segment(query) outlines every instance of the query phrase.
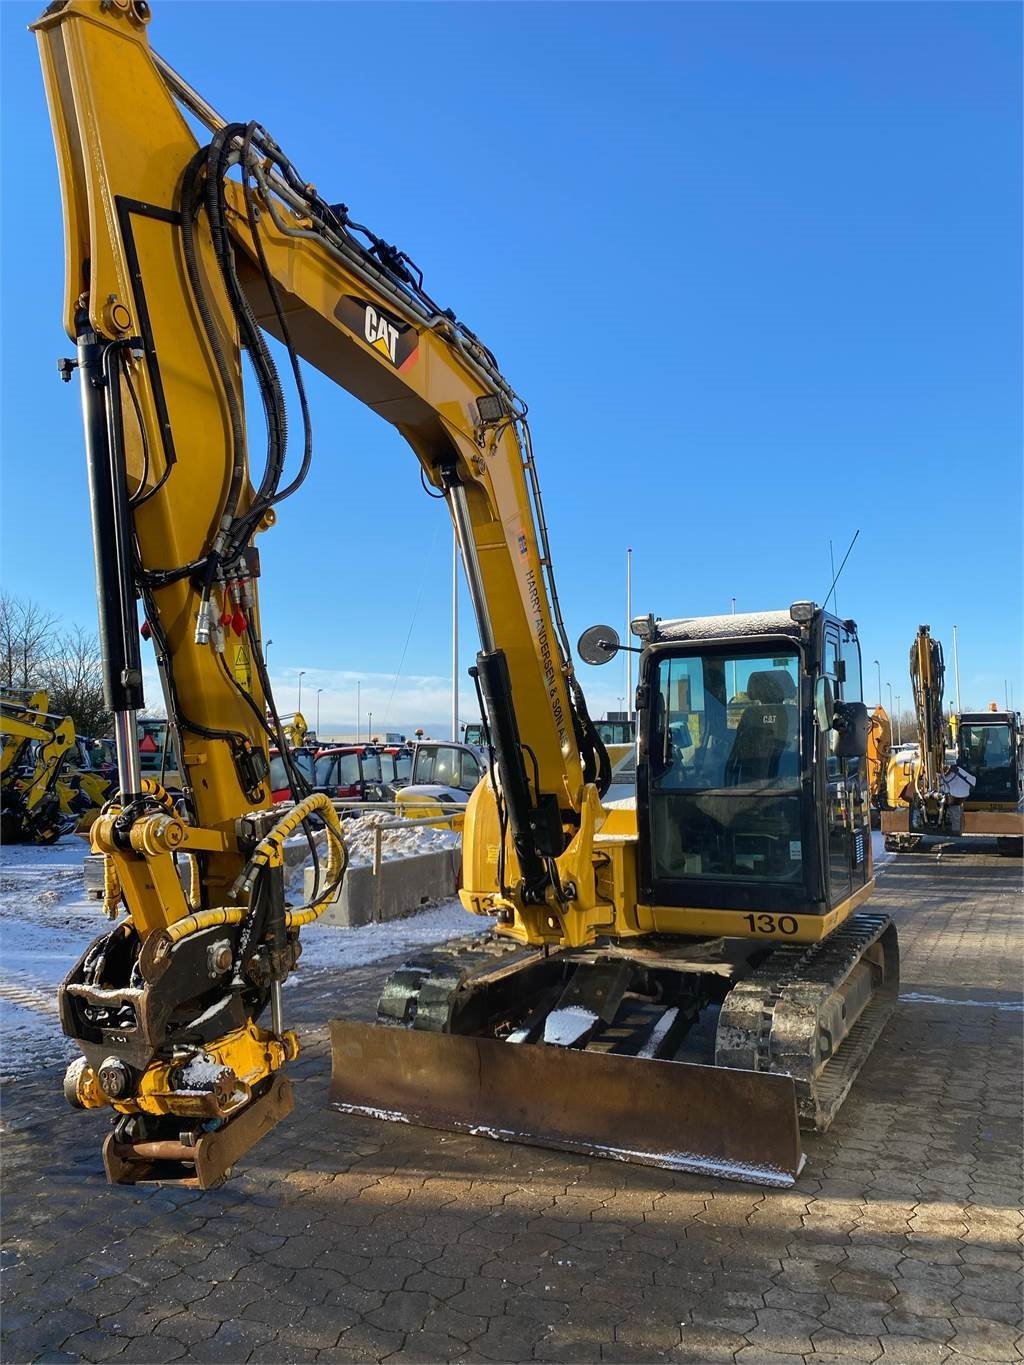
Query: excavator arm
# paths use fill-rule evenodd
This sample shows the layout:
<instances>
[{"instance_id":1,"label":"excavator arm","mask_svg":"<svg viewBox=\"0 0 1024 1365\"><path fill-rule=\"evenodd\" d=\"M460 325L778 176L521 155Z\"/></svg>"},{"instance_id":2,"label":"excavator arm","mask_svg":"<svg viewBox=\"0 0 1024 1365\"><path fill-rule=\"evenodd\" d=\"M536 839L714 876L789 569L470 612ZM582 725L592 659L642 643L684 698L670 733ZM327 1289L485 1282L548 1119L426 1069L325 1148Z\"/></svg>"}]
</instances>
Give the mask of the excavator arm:
<instances>
[{"instance_id":1,"label":"excavator arm","mask_svg":"<svg viewBox=\"0 0 1024 1365\"><path fill-rule=\"evenodd\" d=\"M321 912L344 870L337 814L291 773L297 805L283 817L271 810L267 746L289 755L288 736L274 705L262 645L257 538L275 523L277 505L301 484L314 452L299 359L305 359L393 425L413 448L428 490L445 499L456 528L482 645L476 671L493 761L467 821L465 903L525 942L577 944L591 938L600 919L591 846L609 766L576 682L556 597L525 408L478 337L428 296L414 262L316 193L260 124L228 124L150 50L146 0L55 0L36 25L62 187L66 237L65 327L78 352L59 366L65 380L78 370L84 418L106 698L113 714L122 794L92 826L92 848L107 858L107 902L122 900L129 917L88 951L61 988L62 1025L84 1050L65 1083L73 1104L113 1108L121 1117L104 1153L109 1174L118 1180L180 1168L205 1185L291 1105L281 1069L298 1045L281 1020L281 985L298 960L298 930ZM153 641L184 789L178 802L140 773L135 719L144 699L137 597L143 604L142 634ZM325 834L329 862L308 907L286 905L282 849L287 836ZM282 382L264 331L282 342L299 397L303 432L297 472L286 475L287 431ZM251 465L242 382L242 351L252 364L267 431L258 475ZM186 113L210 134L200 146ZM271 1028L256 1022L270 1003Z\"/></svg>"},{"instance_id":2,"label":"excavator arm","mask_svg":"<svg viewBox=\"0 0 1024 1365\"><path fill-rule=\"evenodd\" d=\"M306 360L393 426L411 447L427 492L446 502L459 543L481 644L475 668L490 769L466 808L462 904L496 919L497 936L443 947L391 974L377 1007L383 1026L334 1020L332 1098L339 1108L785 1185L801 1170L796 1083L805 1120L826 1127L896 998L896 932L883 916L852 913L870 892L857 771L837 794L830 759L863 758L861 702L834 701L827 670L839 681L840 627L859 684L855 628L802 601L783 612L659 623L651 616L640 634L638 809L607 811L600 803L611 769L576 679L559 607L525 406L480 338L428 294L416 263L311 186L261 124L226 122L149 48L147 0L57 0L36 24L61 176L68 250L65 325L78 350L60 373L80 377L107 700L113 712L122 791L91 827L92 848L105 857L105 902L129 913L74 966L59 993L62 1026L83 1051L64 1081L70 1102L117 1116L103 1153L110 1179L213 1182L292 1105L284 1067L298 1047L282 1020L282 985L299 960L301 933L338 889L346 861L337 811L296 772L268 678L259 605L259 539L306 475L314 449L300 361ZM184 791L179 799L140 777L135 718L143 700L138 599L154 646ZM317 868L308 905L288 901L284 848L305 837ZM268 334L279 342L299 400L301 454L289 458L283 384ZM242 356L252 368L266 430L258 444L246 431ZM287 763L295 806L271 809L268 745ZM817 834L826 810L841 813L847 869ZM714 738L711 803L687 766ZM740 668L750 690L734 732L730 724ZM717 1017L713 1054L695 1024L707 1010ZM594 649L614 654L613 631L592 628Z\"/></svg>"}]
</instances>

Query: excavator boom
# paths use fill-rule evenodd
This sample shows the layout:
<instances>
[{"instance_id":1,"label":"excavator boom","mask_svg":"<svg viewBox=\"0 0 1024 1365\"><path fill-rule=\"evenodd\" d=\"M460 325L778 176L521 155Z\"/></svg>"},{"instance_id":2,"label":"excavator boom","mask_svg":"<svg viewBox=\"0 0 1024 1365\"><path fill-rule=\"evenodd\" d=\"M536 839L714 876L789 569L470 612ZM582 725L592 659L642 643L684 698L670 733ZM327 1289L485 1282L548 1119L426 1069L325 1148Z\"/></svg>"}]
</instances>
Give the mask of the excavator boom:
<instances>
[{"instance_id":1,"label":"excavator boom","mask_svg":"<svg viewBox=\"0 0 1024 1365\"><path fill-rule=\"evenodd\" d=\"M577 680L559 605L526 407L476 333L430 296L414 260L317 192L260 123L227 121L149 48L147 0L57 0L36 23L65 205L65 323L81 385L107 703L113 711L121 792L91 828L92 848L105 859L105 902L128 913L75 964L59 994L62 1026L84 1053L65 1078L70 1102L118 1115L105 1155L110 1178L212 1182L290 1106L282 1070L299 1046L283 1022L282 985L298 962L300 931L320 915L345 874L338 812L298 772L266 669L257 542L307 475L314 449L300 361L308 362L400 431L428 489L448 505L481 641L474 670L489 770L467 804L461 898L467 911L493 919L493 935L410 965L385 986L378 1033L336 1026L335 1101L361 1113L417 1077L431 1104L405 1093L407 1115L464 1126L491 1103L495 1131L626 1158L792 1179L800 1166L794 1116L826 1124L856 1071L835 1061L845 1040L874 1037L896 978L892 926L855 914L872 887L863 782L852 760L863 756L868 722L860 699L842 695L861 674L855 627L803 602L786 612L649 625L641 668L636 809L603 807L611 766ZM144 703L137 600L156 653L182 794L141 776L135 718ZM292 905L284 888L284 841L322 833L327 853L307 905ZM282 343L302 411L301 455L290 457L282 382L266 333ZM266 424L265 455L255 469L246 428L242 356L252 368ZM272 809L269 746L283 760L295 804ZM716 1039L697 1046L702 1019L721 1017Z\"/></svg>"}]
</instances>

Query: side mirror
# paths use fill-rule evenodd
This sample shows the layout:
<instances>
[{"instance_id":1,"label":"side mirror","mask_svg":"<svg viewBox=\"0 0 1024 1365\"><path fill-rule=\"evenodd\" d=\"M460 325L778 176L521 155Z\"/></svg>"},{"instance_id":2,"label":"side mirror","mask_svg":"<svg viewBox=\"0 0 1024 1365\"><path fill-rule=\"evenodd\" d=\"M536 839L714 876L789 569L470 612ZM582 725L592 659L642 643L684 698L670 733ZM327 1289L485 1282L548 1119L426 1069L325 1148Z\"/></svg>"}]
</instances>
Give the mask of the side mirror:
<instances>
[{"instance_id":1,"label":"side mirror","mask_svg":"<svg viewBox=\"0 0 1024 1365\"><path fill-rule=\"evenodd\" d=\"M834 737L832 751L835 756L841 758L861 758L866 757L870 727L870 718L867 708L863 702L839 702L834 704L833 721Z\"/></svg>"},{"instance_id":2,"label":"side mirror","mask_svg":"<svg viewBox=\"0 0 1024 1365\"><path fill-rule=\"evenodd\" d=\"M609 662L619 650L620 638L613 627L601 625L596 625L583 632L578 641L577 650L582 661L589 665L599 665Z\"/></svg>"},{"instance_id":3,"label":"side mirror","mask_svg":"<svg viewBox=\"0 0 1024 1365\"><path fill-rule=\"evenodd\" d=\"M819 731L824 733L832 729L835 706L834 695L829 677L822 676L818 678L815 688L814 700L815 710Z\"/></svg>"}]
</instances>

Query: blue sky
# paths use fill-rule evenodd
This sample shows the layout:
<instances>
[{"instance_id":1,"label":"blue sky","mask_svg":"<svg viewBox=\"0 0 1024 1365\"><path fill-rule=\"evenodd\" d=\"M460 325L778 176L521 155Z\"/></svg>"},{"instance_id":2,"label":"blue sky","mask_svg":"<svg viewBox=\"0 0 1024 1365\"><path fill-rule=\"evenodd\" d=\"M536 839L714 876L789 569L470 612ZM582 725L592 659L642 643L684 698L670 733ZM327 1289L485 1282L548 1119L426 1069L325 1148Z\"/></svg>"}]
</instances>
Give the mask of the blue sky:
<instances>
[{"instance_id":1,"label":"blue sky","mask_svg":"<svg viewBox=\"0 0 1024 1365\"><path fill-rule=\"evenodd\" d=\"M958 624L963 704L1003 703L1005 678L1024 705L1021 647L1021 10L1013 4L198 4L153 0L152 44L228 118L262 120L308 178L420 263L430 292L482 335L529 406L559 585L571 637L598 619L623 625L625 547L633 546L633 609L669 617L822 600L829 582L829 539L839 560L855 530L861 533L838 590L839 610L860 623L868 699L876 698L876 671L906 698L908 650L919 622L950 647ZM444 731L450 670L450 535L444 510L422 494L414 459L394 432L318 375L310 373L317 465L262 543L264 625L281 709L293 707L301 668L307 717L320 687L324 733L354 729L356 677L375 725ZM57 178L34 42L24 28L43 5L0 4L3 70L3 577L5 586L88 626L95 618L77 387L59 385L53 360L70 349L61 329L63 254ZM594 713L619 706L625 667L580 670ZM476 649L464 608L463 670Z\"/></svg>"}]
</instances>

